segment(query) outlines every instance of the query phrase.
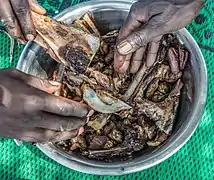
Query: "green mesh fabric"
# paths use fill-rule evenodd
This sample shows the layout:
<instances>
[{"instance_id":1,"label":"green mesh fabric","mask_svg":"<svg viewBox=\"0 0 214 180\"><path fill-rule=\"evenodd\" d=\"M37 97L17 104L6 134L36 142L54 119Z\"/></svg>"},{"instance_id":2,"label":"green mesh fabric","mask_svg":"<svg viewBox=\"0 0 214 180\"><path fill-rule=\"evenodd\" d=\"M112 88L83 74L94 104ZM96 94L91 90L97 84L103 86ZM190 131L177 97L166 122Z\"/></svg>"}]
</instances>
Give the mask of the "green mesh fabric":
<instances>
[{"instance_id":1,"label":"green mesh fabric","mask_svg":"<svg viewBox=\"0 0 214 180\"><path fill-rule=\"evenodd\" d=\"M13 140L0 138L0 179L53 179L87 180L95 180L101 179L105 180L116 179L124 180L157 179L190 179L200 180L204 179L209 180L214 180L214 97L214 27L214 0L207 0L207 2L201 11L199 16L187 27L198 43L205 58L207 64L209 77L209 94L207 103L204 114L196 131L192 137L184 146L184 147L171 157L160 164L147 170L132 174L114 177L112 176L99 176L83 174L69 169L53 161L43 154L35 147L27 143L20 146L16 146ZM24 47L15 42L15 46L12 61L9 54L10 47L10 39L4 34L0 32L0 68L15 67L19 56ZM64 9L68 7L81 2L80 0L38 0L48 11L48 15L52 16L60 12Z\"/></svg>"}]
</instances>

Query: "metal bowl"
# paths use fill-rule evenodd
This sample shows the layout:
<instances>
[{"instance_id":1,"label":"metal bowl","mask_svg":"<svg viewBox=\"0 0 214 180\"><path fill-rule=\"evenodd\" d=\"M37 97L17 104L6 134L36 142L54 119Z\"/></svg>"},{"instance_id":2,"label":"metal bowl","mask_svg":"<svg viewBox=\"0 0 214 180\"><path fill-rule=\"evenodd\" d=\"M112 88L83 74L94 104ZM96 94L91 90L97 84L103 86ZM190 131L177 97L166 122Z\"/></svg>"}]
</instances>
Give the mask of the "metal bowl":
<instances>
[{"instance_id":1,"label":"metal bowl","mask_svg":"<svg viewBox=\"0 0 214 180\"><path fill-rule=\"evenodd\" d=\"M185 45L191 53L191 59L188 66L188 70L184 74L183 81L185 85L182 91L180 104L172 134L164 144L157 148L151 148L134 154L134 159L123 162L116 160L114 162L108 163L93 160L89 160L77 154L68 154L58 149L53 144L37 145L40 150L55 161L69 168L86 173L100 175L118 175L136 172L157 165L171 156L175 153L187 142L194 132L202 115L206 101L207 93L207 72L205 62L201 52L196 42L186 29L176 32L180 39ZM80 4L67 9L58 15L56 19L69 24L75 19L88 11L92 12L95 18L99 30L104 33L117 28L121 27L128 13L133 1L112 0L104 0L100 1L92 1ZM49 57L40 46L33 42L29 42L22 53L18 63L17 68L25 72L40 77L45 78L50 77L56 67L56 62Z\"/></svg>"}]
</instances>

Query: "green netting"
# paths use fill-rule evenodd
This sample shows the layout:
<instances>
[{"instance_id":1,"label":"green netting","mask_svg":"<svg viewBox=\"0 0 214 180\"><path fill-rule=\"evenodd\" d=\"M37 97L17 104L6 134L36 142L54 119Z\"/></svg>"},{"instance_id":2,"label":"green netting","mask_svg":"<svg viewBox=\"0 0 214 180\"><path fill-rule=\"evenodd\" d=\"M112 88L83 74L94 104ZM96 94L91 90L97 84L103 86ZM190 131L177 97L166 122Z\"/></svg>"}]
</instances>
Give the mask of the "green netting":
<instances>
[{"instance_id":1,"label":"green netting","mask_svg":"<svg viewBox=\"0 0 214 180\"><path fill-rule=\"evenodd\" d=\"M27 143L25 143L18 148L12 140L6 139L0 139L0 179L52 179L69 179L74 180L79 179L86 180L104 179L102 180L119 179L123 180L130 179L136 180L145 179L187 179L191 180L194 179L199 180L203 179L212 180L214 179L214 108L214 57L214 13L214 0L207 0L206 4L201 11L199 16L187 27L198 43L201 48L207 64L209 77L209 94L207 103L204 114L196 131L192 137L183 148L171 157L162 163L156 166L138 173L116 177L109 176L103 177L83 174L64 167L51 160L37 149L37 148ZM12 61L10 61L10 55L9 51L10 47L10 39L4 34L0 32L0 68L15 67L23 46L15 42L15 47ZM38 0L44 7L48 9L48 14L51 16L74 4L82 2L78 0Z\"/></svg>"}]
</instances>

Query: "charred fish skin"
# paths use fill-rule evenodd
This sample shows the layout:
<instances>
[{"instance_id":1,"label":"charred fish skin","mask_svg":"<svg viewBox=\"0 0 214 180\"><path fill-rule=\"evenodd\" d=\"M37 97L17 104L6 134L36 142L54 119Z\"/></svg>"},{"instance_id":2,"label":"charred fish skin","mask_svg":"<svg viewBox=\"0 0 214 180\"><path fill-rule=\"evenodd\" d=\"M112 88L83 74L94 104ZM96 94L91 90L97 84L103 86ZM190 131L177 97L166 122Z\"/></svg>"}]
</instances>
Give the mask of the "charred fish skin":
<instances>
[{"instance_id":1,"label":"charred fish skin","mask_svg":"<svg viewBox=\"0 0 214 180\"><path fill-rule=\"evenodd\" d=\"M74 70L78 71L79 70L81 74L84 69L75 69L78 67L74 66L76 60L78 64L78 66L82 66L86 68L97 52L99 48L100 44L100 38L73 26L69 26L43 15L40 15L32 11L32 16L35 27L37 32L39 36L35 41L42 46L47 49L47 45L51 48L57 57L55 60L59 61L66 65L70 64ZM77 60L80 58L82 60L78 62Z\"/></svg>"}]
</instances>

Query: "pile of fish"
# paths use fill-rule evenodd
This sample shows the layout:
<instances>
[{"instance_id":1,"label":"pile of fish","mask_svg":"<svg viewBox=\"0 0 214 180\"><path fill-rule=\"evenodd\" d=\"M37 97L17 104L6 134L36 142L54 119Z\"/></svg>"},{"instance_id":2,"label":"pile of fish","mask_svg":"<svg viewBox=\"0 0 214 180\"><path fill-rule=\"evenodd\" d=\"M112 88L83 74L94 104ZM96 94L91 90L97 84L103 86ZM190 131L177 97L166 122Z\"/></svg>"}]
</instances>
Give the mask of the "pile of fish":
<instances>
[{"instance_id":1,"label":"pile of fish","mask_svg":"<svg viewBox=\"0 0 214 180\"><path fill-rule=\"evenodd\" d=\"M36 42L46 49L52 49L51 55L57 61L63 64L62 83L63 84L58 95L78 101L83 101L94 110L89 121L85 126L85 132L76 138L64 141L56 142L55 145L67 152L77 152L88 158L107 161L116 156L123 158L131 157L134 152L142 150L150 146L155 147L160 145L167 140L172 130L179 101L181 90L183 86L182 79L183 72L189 57L189 53L185 47L181 44L175 34L167 34L161 37L158 37L158 41L149 43L144 58L144 63L136 75L128 73L120 74L114 70L113 65L114 51L119 30L113 30L102 36L96 27L92 14L88 13L84 14L81 18L75 20L71 26L65 24L41 15L33 13L33 17L36 28L39 35L36 39Z\"/></svg>"}]
</instances>

